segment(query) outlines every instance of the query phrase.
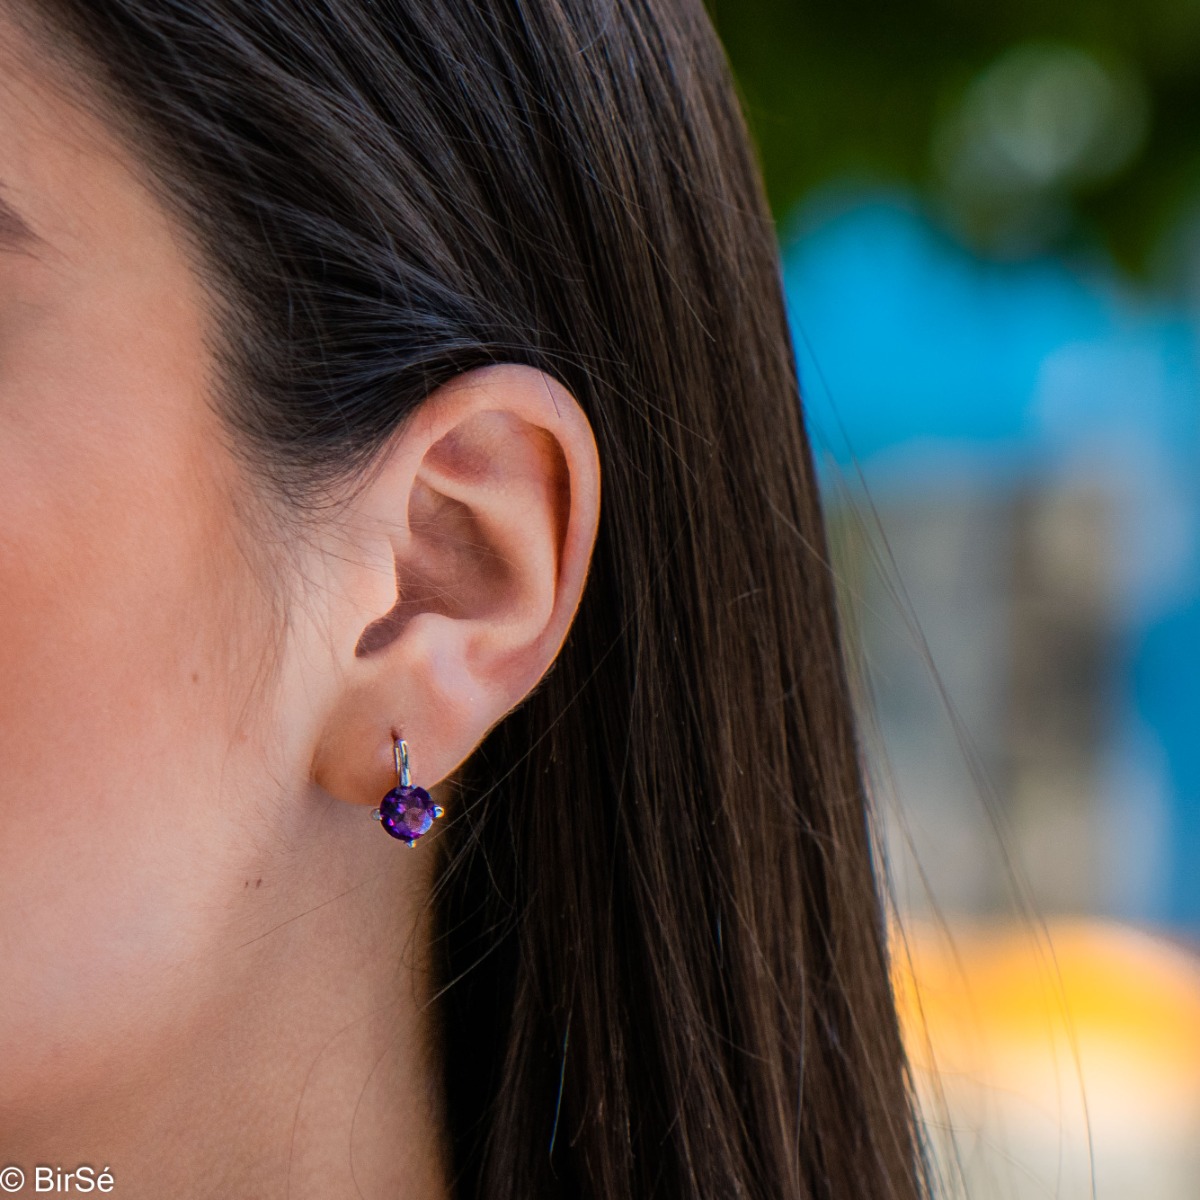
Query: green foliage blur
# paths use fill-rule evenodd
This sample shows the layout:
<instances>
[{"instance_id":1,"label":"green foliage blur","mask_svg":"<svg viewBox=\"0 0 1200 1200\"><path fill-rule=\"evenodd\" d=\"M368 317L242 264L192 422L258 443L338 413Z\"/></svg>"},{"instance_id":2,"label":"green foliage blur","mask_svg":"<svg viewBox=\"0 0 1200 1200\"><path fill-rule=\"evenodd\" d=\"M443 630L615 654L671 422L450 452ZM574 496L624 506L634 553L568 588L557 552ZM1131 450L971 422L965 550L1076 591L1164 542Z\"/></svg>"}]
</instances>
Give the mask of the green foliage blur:
<instances>
[{"instance_id":1,"label":"green foliage blur","mask_svg":"<svg viewBox=\"0 0 1200 1200\"><path fill-rule=\"evenodd\" d=\"M1160 268L1164 236L1200 208L1200 0L707 0L731 61L762 159L773 210L782 222L805 194L832 180L915 186L960 237L980 253L1011 259L1101 242L1125 268L1141 273Z\"/></svg>"}]
</instances>

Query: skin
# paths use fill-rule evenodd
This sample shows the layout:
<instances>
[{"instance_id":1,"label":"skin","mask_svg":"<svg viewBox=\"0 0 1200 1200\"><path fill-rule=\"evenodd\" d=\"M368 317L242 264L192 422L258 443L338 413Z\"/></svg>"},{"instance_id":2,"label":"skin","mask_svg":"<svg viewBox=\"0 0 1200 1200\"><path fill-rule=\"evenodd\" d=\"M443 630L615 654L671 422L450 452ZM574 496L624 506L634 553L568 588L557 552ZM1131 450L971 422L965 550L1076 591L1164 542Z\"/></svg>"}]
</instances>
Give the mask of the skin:
<instances>
[{"instance_id":1,"label":"skin","mask_svg":"<svg viewBox=\"0 0 1200 1200\"><path fill-rule=\"evenodd\" d=\"M414 781L430 787L448 779L491 727L535 686L562 644L582 591L599 512L599 466L587 418L561 386L524 367L499 367L460 378L433 394L392 440L365 490L277 553L270 505L230 450L207 387L208 300L179 235L110 128L70 101L78 81L60 80L11 26L0 22L0 190L33 236L0 227L0 522L0 1164L109 1167L118 1197L440 1197L448 1194L428 910L437 839L455 818L451 789L433 787L448 814L413 851L385 835L368 813L392 783L391 733L409 739Z\"/></svg>"}]
</instances>

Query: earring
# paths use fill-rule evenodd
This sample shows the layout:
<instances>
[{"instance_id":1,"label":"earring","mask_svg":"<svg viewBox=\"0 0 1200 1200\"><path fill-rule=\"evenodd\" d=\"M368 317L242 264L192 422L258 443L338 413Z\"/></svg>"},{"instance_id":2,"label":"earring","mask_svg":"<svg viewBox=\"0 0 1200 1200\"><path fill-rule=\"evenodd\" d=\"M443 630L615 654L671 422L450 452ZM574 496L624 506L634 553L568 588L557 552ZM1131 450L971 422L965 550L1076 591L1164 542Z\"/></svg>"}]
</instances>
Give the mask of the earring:
<instances>
[{"instance_id":1,"label":"earring","mask_svg":"<svg viewBox=\"0 0 1200 1200\"><path fill-rule=\"evenodd\" d=\"M426 790L410 783L407 742L403 739L394 739L393 751L397 776L397 786L384 795L379 807L372 810L373 818L380 821L387 832L412 847L419 838L429 831L434 821L443 815L443 807L434 803Z\"/></svg>"}]
</instances>

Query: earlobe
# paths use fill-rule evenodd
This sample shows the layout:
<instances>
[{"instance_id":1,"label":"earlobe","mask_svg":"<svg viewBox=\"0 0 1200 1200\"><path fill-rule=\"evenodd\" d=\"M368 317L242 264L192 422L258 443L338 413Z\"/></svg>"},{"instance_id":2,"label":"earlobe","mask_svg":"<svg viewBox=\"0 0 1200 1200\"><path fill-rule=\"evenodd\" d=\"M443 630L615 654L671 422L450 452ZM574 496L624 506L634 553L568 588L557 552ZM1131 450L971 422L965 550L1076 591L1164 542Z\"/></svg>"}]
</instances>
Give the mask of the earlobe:
<instances>
[{"instance_id":1,"label":"earlobe","mask_svg":"<svg viewBox=\"0 0 1200 1200\"><path fill-rule=\"evenodd\" d=\"M353 525L369 535L354 541L359 551L330 566L349 594L374 596L373 612L347 605L337 619L358 624L332 640L337 681L314 758L314 780L340 800L375 806L394 774L392 732L408 741L414 782L428 788L448 777L468 757L490 728L529 694L558 654L582 595L599 518L600 484L598 454L590 425L576 400L558 382L531 368L505 364L460 376L433 393L394 438L385 461L354 502ZM379 539L385 539L394 567L391 586L380 589Z\"/></svg>"}]
</instances>

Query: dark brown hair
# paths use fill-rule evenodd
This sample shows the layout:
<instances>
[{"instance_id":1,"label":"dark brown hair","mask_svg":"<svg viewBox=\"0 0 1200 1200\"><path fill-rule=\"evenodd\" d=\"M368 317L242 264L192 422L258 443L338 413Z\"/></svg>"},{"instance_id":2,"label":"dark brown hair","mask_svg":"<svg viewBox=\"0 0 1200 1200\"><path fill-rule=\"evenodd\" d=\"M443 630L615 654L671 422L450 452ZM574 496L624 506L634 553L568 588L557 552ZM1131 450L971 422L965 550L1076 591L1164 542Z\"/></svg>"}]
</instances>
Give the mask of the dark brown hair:
<instances>
[{"instance_id":1,"label":"dark brown hair","mask_svg":"<svg viewBox=\"0 0 1200 1200\"><path fill-rule=\"evenodd\" d=\"M923 1195L922 1159L888 976L885 932L822 523L781 293L775 237L725 61L698 0L38 0L33 17L53 24L55 45L89 73L191 236L221 315L217 393L233 437L283 511L305 515L368 469L385 441L436 385L473 366L515 360L551 372L581 401L598 440L606 498L589 583L569 640L538 689L492 731L462 772L436 892L449 1119L458 1196L485 1200L780 1197L879 1200Z\"/></svg>"}]
</instances>

